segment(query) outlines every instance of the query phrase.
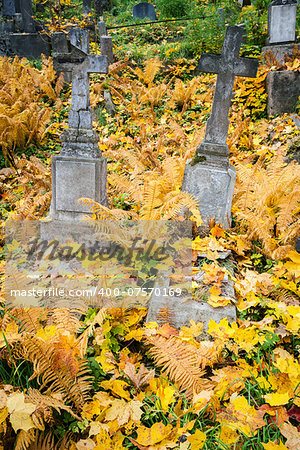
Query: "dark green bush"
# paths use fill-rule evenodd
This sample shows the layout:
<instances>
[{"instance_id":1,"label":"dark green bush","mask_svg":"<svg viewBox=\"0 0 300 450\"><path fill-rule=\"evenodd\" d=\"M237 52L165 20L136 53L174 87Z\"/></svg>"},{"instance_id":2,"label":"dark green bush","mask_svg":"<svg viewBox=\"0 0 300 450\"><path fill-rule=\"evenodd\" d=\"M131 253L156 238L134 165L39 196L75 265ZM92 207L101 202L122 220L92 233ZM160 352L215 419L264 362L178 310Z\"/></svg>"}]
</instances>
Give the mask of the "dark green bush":
<instances>
[{"instance_id":1,"label":"dark green bush","mask_svg":"<svg viewBox=\"0 0 300 450\"><path fill-rule=\"evenodd\" d=\"M156 0L155 5L156 3L156 8L157 12L161 12L161 15L166 18L181 17L188 16L192 10L193 2L185 0Z\"/></svg>"}]
</instances>

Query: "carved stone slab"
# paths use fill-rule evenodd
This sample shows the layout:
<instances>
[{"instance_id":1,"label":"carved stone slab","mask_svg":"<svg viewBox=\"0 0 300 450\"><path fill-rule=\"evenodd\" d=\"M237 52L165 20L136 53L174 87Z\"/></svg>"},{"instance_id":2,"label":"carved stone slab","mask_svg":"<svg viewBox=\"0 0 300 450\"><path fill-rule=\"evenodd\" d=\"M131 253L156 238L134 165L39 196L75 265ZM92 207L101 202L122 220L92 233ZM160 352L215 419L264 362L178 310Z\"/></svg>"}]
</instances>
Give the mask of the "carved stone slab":
<instances>
[{"instance_id":1,"label":"carved stone slab","mask_svg":"<svg viewBox=\"0 0 300 450\"><path fill-rule=\"evenodd\" d=\"M60 156L52 157L52 172L53 176L52 181L53 190L52 193L52 201L50 214L51 218L60 220L69 219L76 219L82 217L82 214L90 212L90 208L78 203L78 200L83 197L90 198L102 204L106 204L106 176L107 166L105 158L79 158Z\"/></svg>"},{"instance_id":2,"label":"carved stone slab","mask_svg":"<svg viewBox=\"0 0 300 450\"><path fill-rule=\"evenodd\" d=\"M202 219L205 223L215 217L217 223L221 223L226 228L231 225L231 207L236 175L235 168L229 164L227 168L209 166L200 163L193 165L191 161L186 164L183 180L183 190L192 194L199 203L199 208Z\"/></svg>"}]
</instances>

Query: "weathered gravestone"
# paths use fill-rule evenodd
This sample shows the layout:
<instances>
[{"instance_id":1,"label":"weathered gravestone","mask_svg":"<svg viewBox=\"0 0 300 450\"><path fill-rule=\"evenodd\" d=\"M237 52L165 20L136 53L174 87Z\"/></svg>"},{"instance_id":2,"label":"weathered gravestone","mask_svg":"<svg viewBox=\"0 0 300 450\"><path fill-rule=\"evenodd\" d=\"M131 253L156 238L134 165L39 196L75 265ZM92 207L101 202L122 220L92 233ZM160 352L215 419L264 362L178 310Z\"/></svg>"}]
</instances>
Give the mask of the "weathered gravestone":
<instances>
[{"instance_id":1,"label":"weathered gravestone","mask_svg":"<svg viewBox=\"0 0 300 450\"><path fill-rule=\"evenodd\" d=\"M32 16L33 16L32 4L32 0L22 0L20 3L20 10L22 17L23 27L23 31L26 33L31 33L35 31L35 28Z\"/></svg>"},{"instance_id":2,"label":"weathered gravestone","mask_svg":"<svg viewBox=\"0 0 300 450\"><path fill-rule=\"evenodd\" d=\"M295 41L296 33L295 34L296 26L297 0L293 0L287 1L275 0L269 5L268 10L268 36L267 43L270 44L287 43Z\"/></svg>"},{"instance_id":3,"label":"weathered gravestone","mask_svg":"<svg viewBox=\"0 0 300 450\"><path fill-rule=\"evenodd\" d=\"M3 0L3 15L6 19L6 21L0 21L0 54L8 56L12 56L17 55L21 57L33 58L35 59L40 57L42 53L48 57L50 54L50 43L47 35L40 35L37 31L41 28L35 24L32 15L32 0Z\"/></svg>"},{"instance_id":4,"label":"weathered gravestone","mask_svg":"<svg viewBox=\"0 0 300 450\"><path fill-rule=\"evenodd\" d=\"M108 63L111 64L114 62L113 47L112 38L111 36L107 36L103 35L101 36L100 37L100 43L101 55L103 55L107 56Z\"/></svg>"},{"instance_id":5,"label":"weathered gravestone","mask_svg":"<svg viewBox=\"0 0 300 450\"><path fill-rule=\"evenodd\" d=\"M16 0L3 0L3 16L6 17L11 17L15 15L16 14L15 1Z\"/></svg>"},{"instance_id":6,"label":"weathered gravestone","mask_svg":"<svg viewBox=\"0 0 300 450\"><path fill-rule=\"evenodd\" d=\"M221 223L226 227L230 224L231 205L235 180L235 170L229 163L228 155L229 151L226 142L229 124L228 114L231 102L235 76L255 77L258 69L258 60L250 58L240 58L239 54L244 32L243 27L227 27L221 55L202 55L199 64L199 71L219 74L217 80L211 115L208 121L204 140L197 149L197 153L194 159L186 165L183 181L182 190L189 192L199 201L200 212L205 223L209 218L216 218L216 222ZM236 320L236 310L233 304L215 308L202 299L194 299L188 296L179 298L173 296L165 297L160 294L170 286L171 274L162 271L156 282L155 288L149 304L147 321L159 321L161 308L167 308L171 312L173 325L177 328L189 325L190 318L197 322L203 322L205 332L211 319L217 322L226 317L230 322ZM221 289L222 296L234 301L234 290L233 283L229 278L224 278ZM229 256L227 252L220 252L217 259L225 259ZM204 272L197 274L197 281L203 283ZM196 282L196 277L192 277Z\"/></svg>"},{"instance_id":7,"label":"weathered gravestone","mask_svg":"<svg viewBox=\"0 0 300 450\"><path fill-rule=\"evenodd\" d=\"M296 35L296 24L297 2L292 0L286 1L277 0L272 2L269 6L268 11L268 34L267 45L262 50L263 56L271 52L277 61L282 64L287 56L292 56L296 44L299 52L300 46L295 43ZM284 113L291 113L295 111L296 106L300 93L300 76L299 72L285 71L272 71L267 75L266 82L266 87L268 95L268 103L267 108L268 116L272 116Z\"/></svg>"},{"instance_id":8,"label":"weathered gravestone","mask_svg":"<svg viewBox=\"0 0 300 450\"><path fill-rule=\"evenodd\" d=\"M150 3L144 2L138 4L133 7L133 16L139 18L143 19L144 18L148 18L153 21L157 21L157 18L154 6Z\"/></svg>"},{"instance_id":9,"label":"weathered gravestone","mask_svg":"<svg viewBox=\"0 0 300 450\"><path fill-rule=\"evenodd\" d=\"M106 160L102 156L98 146L98 137L92 126L92 114L89 97L89 73L108 73L107 56L89 55L89 30L73 29L70 33L69 41L64 33L56 33L52 35L53 48L59 48L61 52L53 54L54 66L55 70L65 72L72 72L72 104L69 116L69 128L61 134L62 148L60 155L52 158L52 199L49 218L61 220L73 220L80 219L82 215L90 212L89 208L77 202L82 197L90 198L102 204L107 205L106 188L107 165Z\"/></svg>"},{"instance_id":10,"label":"weathered gravestone","mask_svg":"<svg viewBox=\"0 0 300 450\"><path fill-rule=\"evenodd\" d=\"M268 96L267 103L267 112L269 117L285 113L293 113L296 109L300 94L300 73L286 70L287 71L273 71L269 73L266 78L266 88Z\"/></svg>"},{"instance_id":11,"label":"weathered gravestone","mask_svg":"<svg viewBox=\"0 0 300 450\"><path fill-rule=\"evenodd\" d=\"M227 228L231 223L231 207L236 175L234 167L229 164L229 150L226 143L229 125L228 115L231 103L235 76L256 77L259 61L253 58L240 58L239 54L244 32L243 28L239 26L227 27L221 55L215 55L205 54L201 56L198 68L200 72L217 73L218 75L210 118L207 123L204 141L198 147L194 159L187 163L184 174L182 190L191 193L197 200L204 223L213 218Z\"/></svg>"},{"instance_id":12,"label":"weathered gravestone","mask_svg":"<svg viewBox=\"0 0 300 450\"><path fill-rule=\"evenodd\" d=\"M86 15L90 14L92 10L91 7L92 1L90 0L83 0L83 14Z\"/></svg>"},{"instance_id":13,"label":"weathered gravestone","mask_svg":"<svg viewBox=\"0 0 300 450\"><path fill-rule=\"evenodd\" d=\"M107 35L107 31L105 23L103 20L100 20L97 25L98 25L99 37Z\"/></svg>"}]
</instances>

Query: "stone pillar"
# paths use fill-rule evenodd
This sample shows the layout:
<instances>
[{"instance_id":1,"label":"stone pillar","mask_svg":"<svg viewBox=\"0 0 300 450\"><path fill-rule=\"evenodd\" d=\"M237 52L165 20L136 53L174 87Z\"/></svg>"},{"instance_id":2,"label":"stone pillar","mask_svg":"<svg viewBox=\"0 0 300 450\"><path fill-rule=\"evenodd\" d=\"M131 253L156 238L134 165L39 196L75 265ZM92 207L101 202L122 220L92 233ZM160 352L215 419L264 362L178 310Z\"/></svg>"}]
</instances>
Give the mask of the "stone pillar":
<instances>
[{"instance_id":1,"label":"stone pillar","mask_svg":"<svg viewBox=\"0 0 300 450\"><path fill-rule=\"evenodd\" d=\"M32 16L33 15L32 8L32 0L22 0L21 5L21 11L23 24L23 28L24 32L29 33L33 32L35 31L34 24Z\"/></svg>"},{"instance_id":2,"label":"stone pillar","mask_svg":"<svg viewBox=\"0 0 300 450\"><path fill-rule=\"evenodd\" d=\"M103 55L107 56L108 62L110 64L112 64L114 61L113 49L113 45L111 36L100 36L101 55Z\"/></svg>"},{"instance_id":3,"label":"stone pillar","mask_svg":"<svg viewBox=\"0 0 300 450\"><path fill-rule=\"evenodd\" d=\"M99 21L98 24L99 35L100 37L102 36L106 36L107 34L106 26L104 21Z\"/></svg>"}]
</instances>

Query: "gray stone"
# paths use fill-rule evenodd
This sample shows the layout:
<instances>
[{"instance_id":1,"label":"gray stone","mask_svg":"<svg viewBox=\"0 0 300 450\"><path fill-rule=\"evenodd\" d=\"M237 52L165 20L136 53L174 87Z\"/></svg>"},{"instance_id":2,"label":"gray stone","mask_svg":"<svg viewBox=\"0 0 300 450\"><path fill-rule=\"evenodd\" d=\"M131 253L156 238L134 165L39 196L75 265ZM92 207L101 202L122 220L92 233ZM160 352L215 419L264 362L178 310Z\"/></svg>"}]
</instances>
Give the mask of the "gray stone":
<instances>
[{"instance_id":1,"label":"gray stone","mask_svg":"<svg viewBox=\"0 0 300 450\"><path fill-rule=\"evenodd\" d=\"M168 272L161 272L157 277L155 282L154 289L149 302L146 320L148 322L154 321L159 323L160 321L159 315L162 308L169 308L171 319L171 325L178 329L179 329L183 326L190 326L190 320L192 319L197 323L202 321L204 332L201 337L202 339L209 337L206 333L208 328L208 324L211 319L219 323L222 319L227 318L229 322L236 321L236 310L235 306L230 304L224 307L215 308L211 306L205 301L193 299L189 296L183 296L179 297L158 295L158 293L162 293L169 289L170 285L170 278ZM228 282L227 291L223 293L234 300L234 290L232 282Z\"/></svg>"},{"instance_id":2,"label":"gray stone","mask_svg":"<svg viewBox=\"0 0 300 450\"><path fill-rule=\"evenodd\" d=\"M70 44L76 48L87 54L89 53L89 33L84 31L80 28L71 28L69 35Z\"/></svg>"},{"instance_id":3,"label":"gray stone","mask_svg":"<svg viewBox=\"0 0 300 450\"><path fill-rule=\"evenodd\" d=\"M292 118L294 123L298 130L300 130L300 119L298 115L296 114L294 114L290 117Z\"/></svg>"},{"instance_id":4,"label":"gray stone","mask_svg":"<svg viewBox=\"0 0 300 450\"><path fill-rule=\"evenodd\" d=\"M276 71L268 73L266 80L266 86L268 97L268 103L267 108L268 116L273 116L285 113L294 113L300 93L300 73L291 71Z\"/></svg>"},{"instance_id":5,"label":"gray stone","mask_svg":"<svg viewBox=\"0 0 300 450\"><path fill-rule=\"evenodd\" d=\"M229 125L228 115L231 103L235 76L256 77L259 63L257 59L238 57L243 38L244 30L241 26L227 27L221 55L215 55L205 54L201 56L198 68L199 72L218 73L211 114L207 123L204 140L197 149L194 159L188 162L185 168L182 186L182 190L192 194L199 203L199 208L204 222L215 217L217 221L226 227L231 224L231 206L235 180L235 170L229 163L229 150L226 143Z\"/></svg>"},{"instance_id":6,"label":"gray stone","mask_svg":"<svg viewBox=\"0 0 300 450\"><path fill-rule=\"evenodd\" d=\"M13 33L14 31L14 21L12 20L7 20L4 22L5 21L0 21L0 35L4 35L8 33Z\"/></svg>"},{"instance_id":7,"label":"gray stone","mask_svg":"<svg viewBox=\"0 0 300 450\"><path fill-rule=\"evenodd\" d=\"M23 25L23 31L27 33L31 33L31 32L35 31L34 23L32 17L33 13L32 8L32 0L24 0L20 3Z\"/></svg>"},{"instance_id":8,"label":"gray stone","mask_svg":"<svg viewBox=\"0 0 300 450\"><path fill-rule=\"evenodd\" d=\"M70 43L68 46L67 38L64 33L53 33L52 38L53 46L59 42L60 48L55 48L54 56L54 69L59 72L72 72L72 106L69 115L69 128L79 128L92 129L92 116L89 97L89 73L107 73L108 69L107 64L107 57L102 55L88 55L89 43L89 35L88 30L77 29L73 29L70 35ZM64 53L64 50L70 47L67 53ZM59 52L62 47L63 53Z\"/></svg>"},{"instance_id":9,"label":"gray stone","mask_svg":"<svg viewBox=\"0 0 300 450\"><path fill-rule=\"evenodd\" d=\"M112 100L112 98L110 92L106 91L104 91L104 96L105 108L108 114L112 116L115 116L115 106Z\"/></svg>"},{"instance_id":10,"label":"gray stone","mask_svg":"<svg viewBox=\"0 0 300 450\"><path fill-rule=\"evenodd\" d=\"M51 211L50 216L58 220L71 219L75 220L81 218L83 213L90 213L90 208L79 203L78 200L83 197L90 198L102 204L106 204L106 159L101 157L99 158L83 158L63 156L52 157L52 172L53 176L52 181L53 190L52 195Z\"/></svg>"},{"instance_id":11,"label":"gray stone","mask_svg":"<svg viewBox=\"0 0 300 450\"><path fill-rule=\"evenodd\" d=\"M281 4L277 4L273 1L268 8L268 35L267 44L285 43L290 42L294 42L296 37L296 25L297 3Z\"/></svg>"},{"instance_id":12,"label":"gray stone","mask_svg":"<svg viewBox=\"0 0 300 450\"><path fill-rule=\"evenodd\" d=\"M52 40L54 49L53 58L55 70L62 72L72 72L72 104L69 115L69 128L61 134L62 147L60 155L52 159L52 199L49 217L56 220L80 220L83 214L89 212L89 208L78 203L78 199L82 197L90 198L102 204L107 205L106 189L107 173L107 166L106 159L101 156L101 152L98 146L98 137L92 126L92 115L89 96L89 73L108 73L107 56L89 55L89 31L80 29L73 29L68 40L64 33L53 33Z\"/></svg>"},{"instance_id":13,"label":"gray stone","mask_svg":"<svg viewBox=\"0 0 300 450\"><path fill-rule=\"evenodd\" d=\"M286 56L292 57L295 47L295 45L299 52L300 50L300 44L280 44L276 45L272 45L263 47L262 52L263 60L265 63L266 59L265 55L270 52L272 52L274 57L280 64L284 63L285 59L285 55Z\"/></svg>"},{"instance_id":14,"label":"gray stone","mask_svg":"<svg viewBox=\"0 0 300 450\"><path fill-rule=\"evenodd\" d=\"M25 57L31 59L39 59L43 53L46 57L50 56L51 51L49 39L47 35L42 35L35 33L10 33L7 37L7 45L11 53L17 55L21 57Z\"/></svg>"},{"instance_id":15,"label":"gray stone","mask_svg":"<svg viewBox=\"0 0 300 450\"><path fill-rule=\"evenodd\" d=\"M105 36L107 35L107 31L106 26L104 21L99 21L98 24L98 29L100 38L101 36Z\"/></svg>"},{"instance_id":16,"label":"gray stone","mask_svg":"<svg viewBox=\"0 0 300 450\"><path fill-rule=\"evenodd\" d=\"M221 8L217 8L217 20L219 27L224 27L225 23L225 8L223 7L219 7Z\"/></svg>"},{"instance_id":17,"label":"gray stone","mask_svg":"<svg viewBox=\"0 0 300 450\"><path fill-rule=\"evenodd\" d=\"M111 64L114 62L113 48L112 37L110 36L101 36L100 39L101 55L103 55L107 56L108 63Z\"/></svg>"},{"instance_id":18,"label":"gray stone","mask_svg":"<svg viewBox=\"0 0 300 450\"><path fill-rule=\"evenodd\" d=\"M91 12L91 0L83 0L83 14L86 15L90 14Z\"/></svg>"},{"instance_id":19,"label":"gray stone","mask_svg":"<svg viewBox=\"0 0 300 450\"><path fill-rule=\"evenodd\" d=\"M15 5L15 1L13 0L3 0L3 16L5 17L9 17L14 16L16 12Z\"/></svg>"},{"instance_id":20,"label":"gray stone","mask_svg":"<svg viewBox=\"0 0 300 450\"><path fill-rule=\"evenodd\" d=\"M231 223L231 208L236 176L236 172L234 167L228 164L228 168L217 167L199 164L192 165L191 161L186 164L184 173L183 184L184 191L188 192L194 196L199 203L199 209L203 220L207 223L211 219L215 218L216 223L220 223L226 228L230 227Z\"/></svg>"},{"instance_id":21,"label":"gray stone","mask_svg":"<svg viewBox=\"0 0 300 450\"><path fill-rule=\"evenodd\" d=\"M145 2L141 2L133 7L133 16L139 18L143 19L144 18L148 18L153 21L157 20L155 9L153 5L149 3Z\"/></svg>"},{"instance_id":22,"label":"gray stone","mask_svg":"<svg viewBox=\"0 0 300 450\"><path fill-rule=\"evenodd\" d=\"M242 27L237 26L233 27L227 27L221 55L202 54L197 68L200 72L213 73L217 73L218 75L211 114L206 127L205 142L211 142L219 144L226 144L229 125L228 113L231 104L232 94L235 76L252 77L256 77L259 61L253 58L240 58L239 54L244 32Z\"/></svg>"}]
</instances>

